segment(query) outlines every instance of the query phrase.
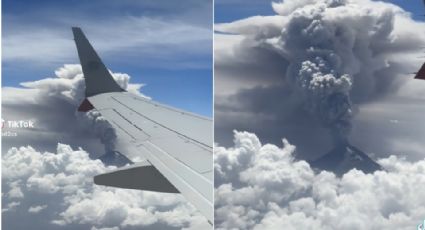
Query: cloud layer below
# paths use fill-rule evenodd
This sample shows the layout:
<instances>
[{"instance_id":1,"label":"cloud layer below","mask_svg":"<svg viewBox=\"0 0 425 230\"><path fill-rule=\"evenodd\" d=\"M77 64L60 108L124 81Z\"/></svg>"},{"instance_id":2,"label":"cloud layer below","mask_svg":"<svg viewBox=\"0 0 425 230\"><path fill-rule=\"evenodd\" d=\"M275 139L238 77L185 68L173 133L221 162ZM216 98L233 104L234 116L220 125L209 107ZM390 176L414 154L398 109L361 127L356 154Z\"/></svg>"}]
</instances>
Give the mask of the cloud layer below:
<instances>
[{"instance_id":1,"label":"cloud layer below","mask_svg":"<svg viewBox=\"0 0 425 230\"><path fill-rule=\"evenodd\" d=\"M2 156L3 206L3 224L15 229L29 227L37 229L58 229L62 228L69 229L99 229L109 227L113 229L130 229L144 227L148 228L153 225L162 229L187 228L208 228L208 224L203 217L179 195L127 190L97 186L93 184L93 176L116 169L112 166L107 167L99 160L93 160L89 158L89 154L82 149L74 150L68 145L58 144L56 152L40 152L31 147L12 148ZM29 222L31 226L26 226Z\"/></svg>"},{"instance_id":2,"label":"cloud layer below","mask_svg":"<svg viewBox=\"0 0 425 230\"><path fill-rule=\"evenodd\" d=\"M341 229L414 229L423 219L425 215L425 195L421 191L425 191L425 159L411 163L402 158L391 156L377 161L386 169L372 174L365 174L360 171L353 169L339 178L332 173L324 171L316 172L304 161L295 160L296 147L290 144L283 138L283 148L269 144L263 145L255 134L244 132L234 132L234 146L229 148L217 146L215 150L215 229L297 229L301 226L324 230Z\"/></svg>"}]
</instances>

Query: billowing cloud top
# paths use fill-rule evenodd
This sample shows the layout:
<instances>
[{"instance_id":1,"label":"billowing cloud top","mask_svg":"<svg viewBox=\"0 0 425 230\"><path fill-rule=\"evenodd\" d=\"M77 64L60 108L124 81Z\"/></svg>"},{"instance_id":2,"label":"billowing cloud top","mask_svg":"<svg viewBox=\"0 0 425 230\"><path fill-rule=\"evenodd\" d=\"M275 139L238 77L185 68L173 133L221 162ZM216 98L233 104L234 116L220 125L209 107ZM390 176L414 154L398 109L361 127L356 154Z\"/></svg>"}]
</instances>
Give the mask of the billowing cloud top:
<instances>
[{"instance_id":1,"label":"billowing cloud top","mask_svg":"<svg viewBox=\"0 0 425 230\"><path fill-rule=\"evenodd\" d=\"M84 92L85 86L84 77L82 71L81 65L77 64L66 64L55 71L56 78L47 78L40 80L29 82L21 83L21 87L22 86L29 89L35 89L40 91L41 96L45 96L46 94L51 97L56 97L60 98L65 99L74 105L78 105L84 98ZM145 85L141 84L129 84L130 76L124 73L113 73L110 71L114 79L120 86L122 88L130 92L143 97L148 98L148 97L140 93L140 89ZM5 97L7 104L8 98L9 97Z\"/></svg>"}]
</instances>

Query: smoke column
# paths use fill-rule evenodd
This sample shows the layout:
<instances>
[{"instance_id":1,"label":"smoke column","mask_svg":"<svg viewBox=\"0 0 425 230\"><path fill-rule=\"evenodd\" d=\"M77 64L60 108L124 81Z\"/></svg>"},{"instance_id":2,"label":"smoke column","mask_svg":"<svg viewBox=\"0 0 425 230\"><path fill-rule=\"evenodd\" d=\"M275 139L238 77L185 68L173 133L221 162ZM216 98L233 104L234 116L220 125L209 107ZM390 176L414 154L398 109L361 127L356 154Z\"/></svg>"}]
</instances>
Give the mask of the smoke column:
<instances>
[{"instance_id":1,"label":"smoke column","mask_svg":"<svg viewBox=\"0 0 425 230\"><path fill-rule=\"evenodd\" d=\"M347 59L341 56L354 56L352 51L355 44L355 40L353 35L357 33L354 28L348 28L342 23L327 21L324 12L330 8L336 8L345 4L345 1L333 0L335 1L324 1L316 7L312 8L307 7L293 13L293 15L287 25L283 30L280 39L281 47L290 59L290 64L286 73L290 83L294 85L299 94L305 99L305 104L308 110L317 115L321 122L330 129L336 141L346 141L348 135L351 129L351 120L352 116L351 101L349 94L352 87L353 76L344 69L344 66L352 63L346 63Z\"/></svg>"},{"instance_id":2,"label":"smoke column","mask_svg":"<svg viewBox=\"0 0 425 230\"><path fill-rule=\"evenodd\" d=\"M95 134L99 138L100 142L104 145L105 149L105 153L109 153L114 151L116 143L117 137L116 133L114 129L108 121L96 110L92 110L85 113L77 112L77 119L80 123L83 128L89 130Z\"/></svg>"},{"instance_id":3,"label":"smoke column","mask_svg":"<svg viewBox=\"0 0 425 230\"><path fill-rule=\"evenodd\" d=\"M422 25L413 21L408 14L400 8L392 4L377 1L361 0L356 1L348 0L319 0L315 1L305 0L286 0L282 2L272 4L273 8L277 15L269 16L257 16L229 23L216 24L215 30L224 33L241 35L243 39L238 46L234 45L234 53L229 52L228 56L237 55L235 59L248 57L255 54L256 50L264 51L269 54L268 59L259 56L257 60L259 65L266 61L265 66L282 66L281 76L284 86L277 86L286 92L287 97L281 99L287 110L292 109L287 106L301 106L307 111L322 125L330 130L336 142L346 141L350 132L355 109L354 105L371 101L377 97L392 94L398 89L403 81L401 75L405 80L410 67L402 58L418 53L418 49L423 43L423 35L413 36L411 30L420 31ZM265 76L264 85L272 78Z\"/></svg>"}]
</instances>

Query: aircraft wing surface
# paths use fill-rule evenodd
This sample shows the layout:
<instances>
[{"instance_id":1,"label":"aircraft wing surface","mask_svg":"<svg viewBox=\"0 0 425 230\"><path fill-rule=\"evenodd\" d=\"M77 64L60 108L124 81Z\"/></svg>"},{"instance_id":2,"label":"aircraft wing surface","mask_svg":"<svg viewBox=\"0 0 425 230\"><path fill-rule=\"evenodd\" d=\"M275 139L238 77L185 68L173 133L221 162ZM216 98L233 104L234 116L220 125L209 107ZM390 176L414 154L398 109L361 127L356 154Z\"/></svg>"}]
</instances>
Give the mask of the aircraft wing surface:
<instances>
[{"instance_id":1,"label":"aircraft wing surface","mask_svg":"<svg viewBox=\"0 0 425 230\"><path fill-rule=\"evenodd\" d=\"M135 164L121 168L116 171L96 176L94 180L96 184L125 188L165 192L180 193L189 201L212 223L213 219L213 158L212 147L213 139L212 120L189 112L167 106L125 91L118 85L84 35L80 28L73 27L73 32L86 83L86 98L79 107L79 111L85 112L94 109L98 110L114 128L116 134L120 141L125 143L126 148L123 154Z\"/></svg>"}]
</instances>

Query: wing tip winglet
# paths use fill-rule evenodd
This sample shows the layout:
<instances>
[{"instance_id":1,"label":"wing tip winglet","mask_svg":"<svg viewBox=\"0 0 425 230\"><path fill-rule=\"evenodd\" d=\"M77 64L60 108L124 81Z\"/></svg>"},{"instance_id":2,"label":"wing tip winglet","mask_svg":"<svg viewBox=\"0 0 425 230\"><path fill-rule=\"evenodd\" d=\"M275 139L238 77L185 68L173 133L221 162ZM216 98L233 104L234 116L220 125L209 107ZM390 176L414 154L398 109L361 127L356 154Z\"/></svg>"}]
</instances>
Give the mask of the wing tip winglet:
<instances>
[{"instance_id":1,"label":"wing tip winglet","mask_svg":"<svg viewBox=\"0 0 425 230\"><path fill-rule=\"evenodd\" d=\"M72 27L72 30L77 48L78 54L82 68L86 85L86 89L85 91L86 97L88 97L103 93L114 92L123 92L125 91L114 79L84 34L80 27Z\"/></svg>"}]
</instances>

